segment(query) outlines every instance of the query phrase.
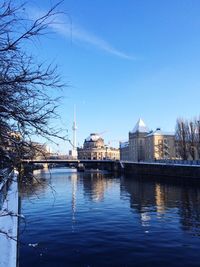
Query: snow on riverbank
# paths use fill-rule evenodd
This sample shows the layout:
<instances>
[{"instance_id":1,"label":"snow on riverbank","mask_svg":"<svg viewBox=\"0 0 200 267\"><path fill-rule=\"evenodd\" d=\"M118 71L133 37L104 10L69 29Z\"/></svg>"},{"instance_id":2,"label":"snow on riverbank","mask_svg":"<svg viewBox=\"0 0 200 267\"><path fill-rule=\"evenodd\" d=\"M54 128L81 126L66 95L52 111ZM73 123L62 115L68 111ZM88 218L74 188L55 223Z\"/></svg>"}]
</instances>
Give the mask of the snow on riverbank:
<instances>
[{"instance_id":1,"label":"snow on riverbank","mask_svg":"<svg viewBox=\"0 0 200 267\"><path fill-rule=\"evenodd\" d=\"M16 267L17 257L17 244L18 220L18 188L17 179L18 173L14 170L12 177L12 182L9 188L7 195L0 212L0 266L3 267Z\"/></svg>"}]
</instances>

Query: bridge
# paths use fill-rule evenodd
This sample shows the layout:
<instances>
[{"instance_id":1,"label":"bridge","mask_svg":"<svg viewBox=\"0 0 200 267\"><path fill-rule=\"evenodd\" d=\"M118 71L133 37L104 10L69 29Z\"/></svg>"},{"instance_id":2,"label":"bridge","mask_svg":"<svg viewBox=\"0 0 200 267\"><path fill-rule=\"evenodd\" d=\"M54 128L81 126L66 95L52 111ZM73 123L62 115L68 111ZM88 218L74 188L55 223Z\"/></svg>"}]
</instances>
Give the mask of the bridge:
<instances>
[{"instance_id":1,"label":"bridge","mask_svg":"<svg viewBox=\"0 0 200 267\"><path fill-rule=\"evenodd\" d=\"M73 166L77 167L79 164L83 164L86 168L91 169L101 169L111 171L119 171L123 168L122 163L118 160L107 160L89 160L83 159L85 160L73 159L39 159L37 160L23 160L20 162L24 165L28 165L29 166L33 164L43 164L47 166L56 164L56 165L60 164L64 164L67 166Z\"/></svg>"},{"instance_id":2,"label":"bridge","mask_svg":"<svg viewBox=\"0 0 200 267\"><path fill-rule=\"evenodd\" d=\"M176 177L182 180L196 181L200 182L200 164L195 165L195 164L191 165L187 164L172 162L135 162L115 160L107 160L109 159L101 160L92 160L86 159L82 160L76 159L41 159L39 160L22 160L22 164L28 165L37 164L66 164L66 166L76 166L80 163L84 164L85 167L89 169L98 169L105 170L134 175L139 176L137 175L147 176L172 177Z\"/></svg>"},{"instance_id":3,"label":"bridge","mask_svg":"<svg viewBox=\"0 0 200 267\"><path fill-rule=\"evenodd\" d=\"M44 159L32 160L28 160L26 159L21 161L23 163L30 163L34 164L35 162L35 164L44 163L50 163L48 164L53 163L81 163L85 164L84 163L114 163L119 162L119 160L95 160L79 159L81 160L77 159Z\"/></svg>"}]
</instances>

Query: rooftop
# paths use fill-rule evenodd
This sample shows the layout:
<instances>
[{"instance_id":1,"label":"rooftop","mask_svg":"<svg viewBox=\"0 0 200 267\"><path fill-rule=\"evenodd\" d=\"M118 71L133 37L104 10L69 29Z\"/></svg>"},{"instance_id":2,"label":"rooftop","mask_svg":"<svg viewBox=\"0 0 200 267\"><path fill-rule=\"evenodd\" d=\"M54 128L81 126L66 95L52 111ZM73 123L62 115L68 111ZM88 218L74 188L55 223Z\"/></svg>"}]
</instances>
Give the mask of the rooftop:
<instances>
[{"instance_id":1,"label":"rooftop","mask_svg":"<svg viewBox=\"0 0 200 267\"><path fill-rule=\"evenodd\" d=\"M145 125L144 121L140 118L131 132L134 133L138 132L143 133L148 133L149 131L148 127Z\"/></svg>"},{"instance_id":2,"label":"rooftop","mask_svg":"<svg viewBox=\"0 0 200 267\"><path fill-rule=\"evenodd\" d=\"M154 131L153 131L147 135L147 137L150 136L160 135L169 136L173 136L174 134L174 132L167 132L163 131L159 128L158 128Z\"/></svg>"},{"instance_id":3,"label":"rooftop","mask_svg":"<svg viewBox=\"0 0 200 267\"><path fill-rule=\"evenodd\" d=\"M90 142L90 141L94 142L98 140L99 139L101 139L101 136L99 134L95 133L91 133L90 136L85 139L85 141Z\"/></svg>"},{"instance_id":4,"label":"rooftop","mask_svg":"<svg viewBox=\"0 0 200 267\"><path fill-rule=\"evenodd\" d=\"M123 142L120 142L120 148L124 148L129 146L129 142L127 141Z\"/></svg>"}]
</instances>

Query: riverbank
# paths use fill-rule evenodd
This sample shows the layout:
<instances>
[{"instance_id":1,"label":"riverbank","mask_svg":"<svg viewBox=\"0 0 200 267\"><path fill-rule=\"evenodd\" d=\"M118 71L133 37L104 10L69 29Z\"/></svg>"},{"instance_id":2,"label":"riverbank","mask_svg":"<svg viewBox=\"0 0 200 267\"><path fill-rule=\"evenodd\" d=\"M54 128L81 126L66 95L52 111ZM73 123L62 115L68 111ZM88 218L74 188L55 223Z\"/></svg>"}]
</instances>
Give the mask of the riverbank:
<instances>
[{"instance_id":1,"label":"riverbank","mask_svg":"<svg viewBox=\"0 0 200 267\"><path fill-rule=\"evenodd\" d=\"M0 249L1 247L0 266L3 267L16 267L17 263L17 252L18 224L18 211L19 207L18 202L19 204L18 197L18 184L17 182L18 172L14 171L7 176L9 177L4 177L3 182L4 180L4 184L1 188L2 190L4 185L6 185L6 183L9 179L11 181L9 186L7 189L7 193L0 210Z\"/></svg>"}]
</instances>

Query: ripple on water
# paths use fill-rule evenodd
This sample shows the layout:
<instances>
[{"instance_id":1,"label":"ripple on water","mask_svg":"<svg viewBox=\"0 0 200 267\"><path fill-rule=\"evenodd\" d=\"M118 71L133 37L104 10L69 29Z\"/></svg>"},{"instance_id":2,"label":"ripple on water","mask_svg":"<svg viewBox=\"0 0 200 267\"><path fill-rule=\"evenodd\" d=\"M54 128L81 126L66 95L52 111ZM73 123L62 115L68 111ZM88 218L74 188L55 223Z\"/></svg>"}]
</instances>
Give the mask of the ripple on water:
<instances>
[{"instance_id":1,"label":"ripple on water","mask_svg":"<svg viewBox=\"0 0 200 267\"><path fill-rule=\"evenodd\" d=\"M94 173L79 174L75 173L68 173L66 169L53 169L50 180L48 172L41 172L42 178L43 187L33 186L31 193L23 187L22 206L22 213L26 216L27 224L26 229L20 237L22 242L20 246L20 267L45 266L132 266L199 266L200 255L198 251L200 244L200 189L196 187L185 187L181 185L175 185L168 183L152 182L131 177L116 178L110 174ZM52 195L52 189L48 184L49 180L56 192ZM27 246L31 243L38 243L37 247ZM22 222L21 228L25 227Z\"/></svg>"}]
</instances>

